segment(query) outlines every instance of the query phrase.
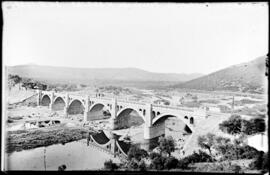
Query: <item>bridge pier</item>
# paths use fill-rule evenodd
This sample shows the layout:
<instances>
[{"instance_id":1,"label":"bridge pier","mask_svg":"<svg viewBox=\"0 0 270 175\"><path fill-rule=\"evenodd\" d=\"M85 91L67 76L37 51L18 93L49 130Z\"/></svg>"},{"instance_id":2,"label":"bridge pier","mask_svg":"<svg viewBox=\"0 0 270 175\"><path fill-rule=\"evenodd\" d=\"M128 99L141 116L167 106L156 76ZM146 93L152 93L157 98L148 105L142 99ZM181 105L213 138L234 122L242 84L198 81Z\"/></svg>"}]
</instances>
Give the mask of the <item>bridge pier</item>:
<instances>
[{"instance_id":1,"label":"bridge pier","mask_svg":"<svg viewBox=\"0 0 270 175\"><path fill-rule=\"evenodd\" d=\"M150 139L152 138L151 135L152 119L152 104L146 104L146 110L145 117L144 132L144 139Z\"/></svg>"},{"instance_id":2,"label":"bridge pier","mask_svg":"<svg viewBox=\"0 0 270 175\"><path fill-rule=\"evenodd\" d=\"M115 98L113 99L112 100L112 108L110 112L111 112L110 126L111 130L113 130L117 129L117 119L116 121L117 113L117 102Z\"/></svg>"},{"instance_id":3,"label":"bridge pier","mask_svg":"<svg viewBox=\"0 0 270 175\"><path fill-rule=\"evenodd\" d=\"M50 97L51 100L49 105L49 109L52 110L53 110L52 105L53 107L54 97L54 92L51 92L51 99Z\"/></svg>"},{"instance_id":4,"label":"bridge pier","mask_svg":"<svg viewBox=\"0 0 270 175\"><path fill-rule=\"evenodd\" d=\"M41 91L39 90L37 90L37 106L40 106L41 95Z\"/></svg>"},{"instance_id":5,"label":"bridge pier","mask_svg":"<svg viewBox=\"0 0 270 175\"><path fill-rule=\"evenodd\" d=\"M84 114L83 121L86 122L87 120L89 109L89 97L88 94L85 98L85 105Z\"/></svg>"},{"instance_id":6,"label":"bridge pier","mask_svg":"<svg viewBox=\"0 0 270 175\"><path fill-rule=\"evenodd\" d=\"M66 99L65 102L64 113L64 117L67 118L68 116L68 111L69 99L69 95L70 94L66 93L65 98Z\"/></svg>"}]
</instances>

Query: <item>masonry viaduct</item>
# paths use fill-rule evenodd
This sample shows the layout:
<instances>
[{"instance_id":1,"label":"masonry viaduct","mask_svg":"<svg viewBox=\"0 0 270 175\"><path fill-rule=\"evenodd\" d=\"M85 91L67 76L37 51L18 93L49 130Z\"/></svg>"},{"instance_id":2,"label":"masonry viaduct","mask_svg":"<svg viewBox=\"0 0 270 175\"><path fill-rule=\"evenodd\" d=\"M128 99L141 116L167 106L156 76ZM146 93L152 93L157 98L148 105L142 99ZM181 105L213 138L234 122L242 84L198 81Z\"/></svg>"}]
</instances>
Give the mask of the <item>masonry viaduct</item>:
<instances>
[{"instance_id":1,"label":"masonry viaduct","mask_svg":"<svg viewBox=\"0 0 270 175\"><path fill-rule=\"evenodd\" d=\"M183 121L189 128L193 132L196 125L196 120L206 116L206 112L202 110L196 111L186 108L174 107L143 103L131 101L126 101L113 98L103 98L98 97L82 96L59 93L48 91L43 91L37 90L38 97L37 101L38 105L43 105L48 106L52 110L63 110L66 117L70 114L74 114L83 113L85 122L91 120L90 112L94 110L101 110L104 108L111 113L110 122L110 126L111 130L117 130L119 125L118 117L124 117L129 114L134 110L138 113L139 116L143 119L144 123L144 139L150 139L155 138L165 133L165 119L169 117L176 117Z\"/></svg>"}]
</instances>

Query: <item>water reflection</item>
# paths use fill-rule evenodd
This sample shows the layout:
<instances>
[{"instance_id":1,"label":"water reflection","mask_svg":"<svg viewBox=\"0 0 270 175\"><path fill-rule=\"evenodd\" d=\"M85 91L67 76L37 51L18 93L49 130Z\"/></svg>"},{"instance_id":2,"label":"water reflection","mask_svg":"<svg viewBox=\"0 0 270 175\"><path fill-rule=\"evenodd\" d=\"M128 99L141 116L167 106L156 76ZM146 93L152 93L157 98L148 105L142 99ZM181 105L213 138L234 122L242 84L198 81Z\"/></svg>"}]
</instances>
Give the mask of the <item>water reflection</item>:
<instances>
[{"instance_id":1,"label":"water reflection","mask_svg":"<svg viewBox=\"0 0 270 175\"><path fill-rule=\"evenodd\" d=\"M64 164L68 168L65 170L97 170L102 169L105 161L111 159L116 163L120 163L122 158L123 159L127 158L127 154L132 144L127 140L119 140L120 136L112 133L111 131L105 131L105 130L94 134L90 134L89 138L81 140L68 143L64 145L60 144L54 145L16 152L14 152L8 155L8 163L7 170L57 170L59 166ZM151 140L143 143L138 144L142 149L149 150L155 141Z\"/></svg>"},{"instance_id":2,"label":"water reflection","mask_svg":"<svg viewBox=\"0 0 270 175\"><path fill-rule=\"evenodd\" d=\"M45 170L45 166L47 170L58 170L58 166L64 164L67 166L67 170L98 170L102 168L106 160L112 159L115 163L120 163L120 159L112 155L102 151L93 146L87 146L86 139L78 141L71 142L64 145L60 144L49 146L45 148L45 147L36 148L34 149L11 153L8 157L8 163L7 170ZM46 153L44 158L44 149L46 149Z\"/></svg>"}]
</instances>

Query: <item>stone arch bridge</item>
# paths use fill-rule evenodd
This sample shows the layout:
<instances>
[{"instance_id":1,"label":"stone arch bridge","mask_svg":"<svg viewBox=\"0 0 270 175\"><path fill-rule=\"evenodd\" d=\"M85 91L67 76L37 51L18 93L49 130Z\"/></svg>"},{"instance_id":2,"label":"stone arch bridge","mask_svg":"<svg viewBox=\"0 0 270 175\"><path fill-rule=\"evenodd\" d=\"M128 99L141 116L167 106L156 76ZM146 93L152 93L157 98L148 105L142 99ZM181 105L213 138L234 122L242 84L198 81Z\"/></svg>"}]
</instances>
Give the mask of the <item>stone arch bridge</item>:
<instances>
[{"instance_id":1,"label":"stone arch bridge","mask_svg":"<svg viewBox=\"0 0 270 175\"><path fill-rule=\"evenodd\" d=\"M50 91L43 91L37 90L38 96L37 101L38 105L43 105L48 106L52 110L63 110L66 116L69 114L82 113L84 116L84 122L91 120L91 118L89 118L89 114L92 110L96 110L104 108L111 113L110 122L110 127L112 131L118 129L118 118L124 117L133 111L136 111L141 118L143 119L144 123L144 139L150 139L158 137L165 134L165 119L169 117L176 117L183 121L183 123L187 125L192 132L193 132L196 125L196 122L199 118L206 117L206 111L202 110L198 111L195 111L191 109L179 107L165 106L137 102L131 101L118 100L114 98L95 97L91 97L87 95L83 96L52 92Z\"/></svg>"}]
</instances>

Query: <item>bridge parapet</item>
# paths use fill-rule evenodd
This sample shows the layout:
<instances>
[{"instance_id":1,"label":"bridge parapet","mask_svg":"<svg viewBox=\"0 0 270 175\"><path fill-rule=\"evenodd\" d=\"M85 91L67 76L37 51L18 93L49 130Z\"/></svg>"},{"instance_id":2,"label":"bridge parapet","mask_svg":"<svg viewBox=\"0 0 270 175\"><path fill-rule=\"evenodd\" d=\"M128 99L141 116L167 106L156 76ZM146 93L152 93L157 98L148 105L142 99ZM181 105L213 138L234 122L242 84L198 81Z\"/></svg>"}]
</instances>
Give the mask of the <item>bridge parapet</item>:
<instances>
[{"instance_id":1,"label":"bridge parapet","mask_svg":"<svg viewBox=\"0 0 270 175\"><path fill-rule=\"evenodd\" d=\"M152 105L153 107L159 109L157 108L165 109L178 110L190 112L194 112L194 110L187 108L180 107L172 106L158 105L154 104Z\"/></svg>"},{"instance_id":2,"label":"bridge parapet","mask_svg":"<svg viewBox=\"0 0 270 175\"><path fill-rule=\"evenodd\" d=\"M66 94L62 93L54 93L55 98L56 97L60 97L65 98L66 96Z\"/></svg>"},{"instance_id":3,"label":"bridge parapet","mask_svg":"<svg viewBox=\"0 0 270 175\"><path fill-rule=\"evenodd\" d=\"M113 98L99 97L91 97L90 96L91 100L101 101L99 100L106 101L107 102L112 100Z\"/></svg>"},{"instance_id":4,"label":"bridge parapet","mask_svg":"<svg viewBox=\"0 0 270 175\"><path fill-rule=\"evenodd\" d=\"M51 91L41 91L41 94L44 95L49 95L53 92Z\"/></svg>"},{"instance_id":5,"label":"bridge parapet","mask_svg":"<svg viewBox=\"0 0 270 175\"><path fill-rule=\"evenodd\" d=\"M125 103L130 104L141 105L145 105L145 103L143 103L135 101L119 100L117 98L117 102Z\"/></svg>"}]
</instances>

